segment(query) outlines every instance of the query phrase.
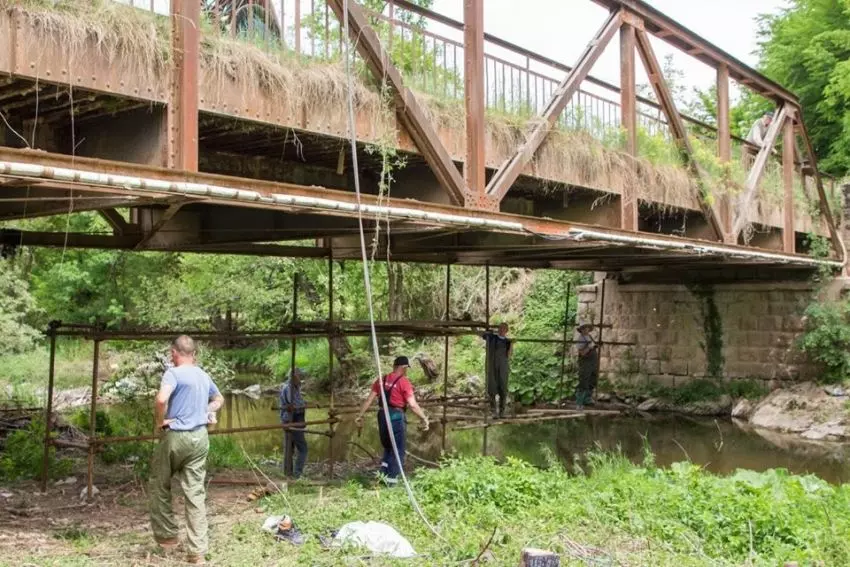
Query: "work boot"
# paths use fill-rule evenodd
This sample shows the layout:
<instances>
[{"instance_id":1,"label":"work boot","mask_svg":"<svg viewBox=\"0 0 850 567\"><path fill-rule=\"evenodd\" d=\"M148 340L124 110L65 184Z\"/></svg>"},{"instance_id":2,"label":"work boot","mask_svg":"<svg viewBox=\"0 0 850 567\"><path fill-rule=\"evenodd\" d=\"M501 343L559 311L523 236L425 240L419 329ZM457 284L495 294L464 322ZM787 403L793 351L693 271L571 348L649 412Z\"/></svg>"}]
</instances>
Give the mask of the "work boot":
<instances>
[{"instance_id":1,"label":"work boot","mask_svg":"<svg viewBox=\"0 0 850 567\"><path fill-rule=\"evenodd\" d=\"M179 539L175 537L176 538L172 538L157 540L156 541L160 548L164 550L170 550L176 548L179 544Z\"/></svg>"}]
</instances>

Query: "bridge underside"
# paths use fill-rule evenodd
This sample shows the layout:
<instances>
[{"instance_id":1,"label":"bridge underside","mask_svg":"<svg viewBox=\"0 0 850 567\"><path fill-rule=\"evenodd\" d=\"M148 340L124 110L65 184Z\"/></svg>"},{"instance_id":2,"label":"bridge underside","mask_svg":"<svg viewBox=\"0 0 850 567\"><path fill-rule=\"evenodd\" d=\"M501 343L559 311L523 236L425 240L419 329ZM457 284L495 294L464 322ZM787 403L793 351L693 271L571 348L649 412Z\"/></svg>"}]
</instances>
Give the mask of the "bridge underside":
<instances>
[{"instance_id":1,"label":"bridge underside","mask_svg":"<svg viewBox=\"0 0 850 567\"><path fill-rule=\"evenodd\" d=\"M217 175L180 173L161 168L21 150L0 149L0 185L4 196L0 203L3 218L23 219L98 210L109 229L96 233L28 231L26 221L0 232L5 251L20 246L34 246L200 252L316 258L357 259L361 258L357 212L353 192L317 186L263 181ZM798 279L809 278L817 266L810 259L737 246L723 246L687 238L649 235L636 239L633 233L601 229L592 225L514 214L477 211L434 203L414 203L408 200L363 194L364 224L369 251L377 260L564 269L618 272L626 281L714 281ZM40 166L28 166L35 156Z\"/></svg>"}]
</instances>

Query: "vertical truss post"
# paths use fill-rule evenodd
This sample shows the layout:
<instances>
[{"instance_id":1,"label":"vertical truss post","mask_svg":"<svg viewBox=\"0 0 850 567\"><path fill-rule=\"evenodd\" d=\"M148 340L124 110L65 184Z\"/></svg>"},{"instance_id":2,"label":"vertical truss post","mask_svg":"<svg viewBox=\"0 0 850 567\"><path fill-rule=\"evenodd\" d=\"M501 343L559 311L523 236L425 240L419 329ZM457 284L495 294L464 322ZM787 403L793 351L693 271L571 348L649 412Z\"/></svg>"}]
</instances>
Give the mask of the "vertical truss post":
<instances>
[{"instance_id":1,"label":"vertical truss post","mask_svg":"<svg viewBox=\"0 0 850 567\"><path fill-rule=\"evenodd\" d=\"M485 420L483 433L482 452L483 457L487 455L488 443L489 418L490 414L489 399L490 392L488 391L490 370L489 341L485 341ZM485 329L489 331L490 325L490 267L489 262L485 264Z\"/></svg>"},{"instance_id":2,"label":"vertical truss post","mask_svg":"<svg viewBox=\"0 0 850 567\"><path fill-rule=\"evenodd\" d=\"M485 191L485 111L484 88L484 39L483 0L464 0L464 87L466 118L466 157L464 167L464 176L467 204L473 204L483 199Z\"/></svg>"},{"instance_id":3,"label":"vertical truss post","mask_svg":"<svg viewBox=\"0 0 850 567\"><path fill-rule=\"evenodd\" d=\"M568 280L566 285L563 335L562 348L562 355L560 373L560 385L559 389L561 398L561 401L566 399L565 390L565 369L568 346L568 340L570 324L570 320L569 316L570 312L571 285L571 281Z\"/></svg>"},{"instance_id":4,"label":"vertical truss post","mask_svg":"<svg viewBox=\"0 0 850 567\"><path fill-rule=\"evenodd\" d=\"M623 23L620 29L621 119L621 126L625 139L624 150L632 156L637 156L636 59L636 36L634 24L637 19L624 12L623 17ZM623 191L620 201L620 226L623 230L638 231L638 206L637 187L627 184Z\"/></svg>"},{"instance_id":5,"label":"vertical truss post","mask_svg":"<svg viewBox=\"0 0 850 567\"><path fill-rule=\"evenodd\" d=\"M86 494L90 500L93 496L93 486L94 460L96 447L94 442L96 434L96 420L98 385L99 362L100 346L100 339L95 339L93 345L92 379L90 411L87 464L87 485Z\"/></svg>"},{"instance_id":6,"label":"vertical truss post","mask_svg":"<svg viewBox=\"0 0 850 567\"><path fill-rule=\"evenodd\" d=\"M601 364L602 350L604 346L603 338L605 306L606 286L607 277L602 280L601 291L599 328L598 337L598 351L596 359L597 361L596 375L598 380Z\"/></svg>"},{"instance_id":7,"label":"vertical truss post","mask_svg":"<svg viewBox=\"0 0 850 567\"><path fill-rule=\"evenodd\" d=\"M295 374L296 356L296 348L297 342L295 334L295 325L297 321L297 306L299 282L299 273L295 272L293 279L292 312L292 327L293 334L291 338L290 351L290 381ZM291 436L286 436L287 430L284 429L284 473L288 476L294 474L293 464L294 450L294 442Z\"/></svg>"},{"instance_id":8,"label":"vertical truss post","mask_svg":"<svg viewBox=\"0 0 850 567\"><path fill-rule=\"evenodd\" d=\"M199 86L198 82L200 39L199 27L200 23L200 1L171 0L173 66L171 76L170 93L167 116L168 130L168 164L171 168L188 171L198 171L198 98Z\"/></svg>"},{"instance_id":9,"label":"vertical truss post","mask_svg":"<svg viewBox=\"0 0 850 567\"><path fill-rule=\"evenodd\" d=\"M49 474L49 463L51 440L53 400L55 376L56 338L56 334L57 322L50 322L47 333L50 339L49 354L48 382L46 406L45 411L45 431L43 451L43 458L41 476L41 491L46 493Z\"/></svg>"},{"instance_id":10,"label":"vertical truss post","mask_svg":"<svg viewBox=\"0 0 850 567\"><path fill-rule=\"evenodd\" d=\"M447 415L448 393L449 343L449 334L444 335L443 386L443 404L442 427L441 450L445 453L447 442ZM450 304L451 282L451 265L447 263L446 268L445 303L445 313L444 318L446 322L450 321Z\"/></svg>"},{"instance_id":11,"label":"vertical truss post","mask_svg":"<svg viewBox=\"0 0 850 567\"><path fill-rule=\"evenodd\" d=\"M793 109L786 118L783 127L782 165L783 169L784 202L783 213L784 218L783 227L783 248L785 253L795 253L795 233L794 185L795 163L795 143L794 114Z\"/></svg>"},{"instance_id":12,"label":"vertical truss post","mask_svg":"<svg viewBox=\"0 0 850 567\"><path fill-rule=\"evenodd\" d=\"M329 252L328 265L328 372L330 395L328 416L329 420L336 418L335 399L334 360L333 343L334 299L333 286L334 288L333 267L333 254L332 249ZM328 465L328 478L332 480L334 472L334 447L335 425L332 421L329 425Z\"/></svg>"},{"instance_id":13,"label":"vertical truss post","mask_svg":"<svg viewBox=\"0 0 850 567\"><path fill-rule=\"evenodd\" d=\"M722 164L727 167L731 160L730 98L729 93L729 66L724 63L717 68L716 87L718 100L717 105L717 130L718 156ZM719 201L719 215L722 228L724 242L734 244L732 233L732 224L733 220L732 201L730 193L728 179L724 179L724 191Z\"/></svg>"}]
</instances>

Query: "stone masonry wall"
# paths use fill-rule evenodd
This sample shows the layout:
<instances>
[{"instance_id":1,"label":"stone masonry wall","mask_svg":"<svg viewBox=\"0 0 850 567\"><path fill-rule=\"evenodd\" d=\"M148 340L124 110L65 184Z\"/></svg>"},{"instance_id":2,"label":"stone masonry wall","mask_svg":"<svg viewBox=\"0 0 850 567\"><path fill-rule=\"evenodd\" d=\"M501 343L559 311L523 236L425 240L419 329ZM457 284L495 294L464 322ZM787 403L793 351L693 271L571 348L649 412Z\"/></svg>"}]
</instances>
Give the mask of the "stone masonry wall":
<instances>
[{"instance_id":1,"label":"stone masonry wall","mask_svg":"<svg viewBox=\"0 0 850 567\"><path fill-rule=\"evenodd\" d=\"M677 386L695 378L710 376L732 379L754 379L764 381L766 386L774 389L786 382L812 378L817 370L795 346L804 328L803 314L815 291L809 283L744 283L707 286L644 284L622 284L609 278L605 283L603 323L613 327L603 329L603 342L636 343L632 345L607 345L601 350L600 377L616 383L652 380L667 386ZM579 321L599 323L603 281L579 288Z\"/></svg>"}]
</instances>

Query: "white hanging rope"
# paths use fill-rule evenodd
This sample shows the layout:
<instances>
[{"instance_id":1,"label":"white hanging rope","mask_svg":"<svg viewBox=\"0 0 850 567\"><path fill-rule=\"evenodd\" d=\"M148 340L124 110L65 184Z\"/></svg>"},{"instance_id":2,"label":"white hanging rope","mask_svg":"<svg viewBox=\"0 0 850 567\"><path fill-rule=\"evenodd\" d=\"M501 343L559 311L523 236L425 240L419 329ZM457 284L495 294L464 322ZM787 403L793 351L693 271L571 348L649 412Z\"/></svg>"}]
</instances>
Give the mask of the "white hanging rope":
<instances>
[{"instance_id":1,"label":"white hanging rope","mask_svg":"<svg viewBox=\"0 0 850 567\"><path fill-rule=\"evenodd\" d=\"M369 314L370 332L374 361L380 386L379 390L382 402L382 409L393 451L409 501L419 516L431 532L439 538L444 539L426 517L417 500L404 471L392 424L387 397L384 386L375 322L370 273L370 262L367 252L361 200L359 169L356 136L356 124L353 97L353 83L351 67L350 39L349 30L349 0L343 0L343 11L345 47L344 57L347 82L348 124L349 129L352 163L352 167L357 205L357 211L364 284Z\"/></svg>"}]
</instances>

